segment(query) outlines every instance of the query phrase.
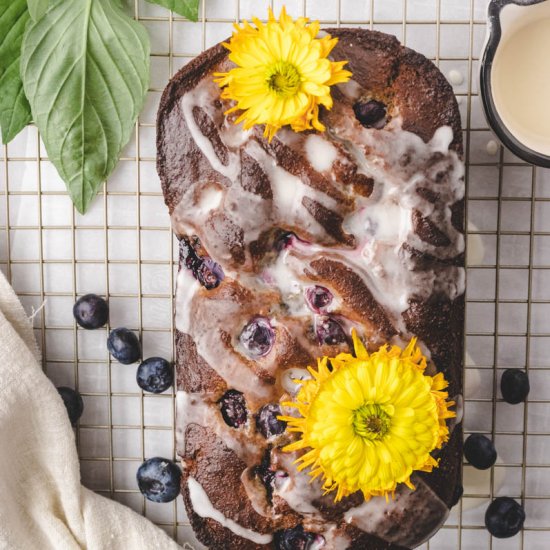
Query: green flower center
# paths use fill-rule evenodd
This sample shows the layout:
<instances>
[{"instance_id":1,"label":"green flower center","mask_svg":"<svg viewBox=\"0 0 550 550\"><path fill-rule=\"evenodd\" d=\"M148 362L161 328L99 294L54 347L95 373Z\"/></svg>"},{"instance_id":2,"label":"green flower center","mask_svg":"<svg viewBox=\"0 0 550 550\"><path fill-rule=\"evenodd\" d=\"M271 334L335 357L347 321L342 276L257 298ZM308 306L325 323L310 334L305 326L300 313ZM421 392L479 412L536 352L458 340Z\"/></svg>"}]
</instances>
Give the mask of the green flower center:
<instances>
[{"instance_id":1,"label":"green flower center","mask_svg":"<svg viewBox=\"0 0 550 550\"><path fill-rule=\"evenodd\" d=\"M386 435L389 430L391 422L391 418L383 409L380 405L374 404L364 404L353 412L353 426L356 434L366 439L373 440L380 440Z\"/></svg>"},{"instance_id":2,"label":"green flower center","mask_svg":"<svg viewBox=\"0 0 550 550\"><path fill-rule=\"evenodd\" d=\"M292 64L286 61L277 61L268 67L266 80L268 88L276 93L280 96L285 98L295 96L299 89L301 84L301 75L297 68Z\"/></svg>"}]
</instances>

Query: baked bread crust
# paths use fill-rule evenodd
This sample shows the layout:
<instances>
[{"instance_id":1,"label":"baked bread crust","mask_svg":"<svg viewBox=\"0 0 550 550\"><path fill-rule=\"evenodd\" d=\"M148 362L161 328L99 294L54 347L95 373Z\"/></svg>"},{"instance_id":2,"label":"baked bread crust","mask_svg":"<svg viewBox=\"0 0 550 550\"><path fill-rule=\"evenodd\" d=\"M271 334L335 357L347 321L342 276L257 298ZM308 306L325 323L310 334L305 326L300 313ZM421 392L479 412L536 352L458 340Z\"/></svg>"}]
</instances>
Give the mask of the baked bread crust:
<instances>
[{"instance_id":1,"label":"baked bread crust","mask_svg":"<svg viewBox=\"0 0 550 550\"><path fill-rule=\"evenodd\" d=\"M335 60L347 59L355 83L333 88L334 108L320 116L328 131L316 142L312 132L298 134L282 131L268 144L257 129L245 136L225 119L217 85L211 85L211 73L229 68L225 49L219 44L201 54L177 73L163 93L158 114L157 166L175 234L182 242L176 310L176 363L178 398L178 450L184 465L182 491L189 519L199 540L212 549L292 548L281 544L279 533L302 525L306 532L323 534L326 549L401 549L415 546L437 530L460 495L462 435L460 420L438 456L441 465L431 473L415 475L416 493L403 488L389 504L367 509L357 493L337 504L310 491L281 488L268 472L292 471L287 485L300 484L289 458L279 450L291 437L285 433L267 439L258 431L255 418L261 406L283 400L287 369L312 365L316 356L347 349L347 343L319 345L312 334L312 322L281 289L281 280L258 286L252 282L275 266L281 250L304 268L299 277L330 289L338 301L337 318L348 332L355 326L369 348L417 335L435 368L445 374L451 396L462 395L464 303L464 190L460 115L452 89L437 68L423 56L401 45L393 36L360 29L326 29L340 40L332 55ZM372 286L346 253L358 248L361 235L353 233L353 213L390 187L389 180L400 186L422 172L426 181L398 192L412 199L409 236L399 246L399 266ZM259 317L274 319L275 344L266 356L250 358L239 345L239 333L248 320ZM385 103L389 117L385 129L364 129L353 115L353 103L366 97ZM220 399L234 388L245 396L247 423L236 428L226 425L220 412ZM210 269L226 273L220 285L208 290L193 278L191 256L211 259ZM288 205L279 194L276 169L303 182L298 200ZM198 514L188 480L201 486L211 508L230 520L225 526L205 514L204 498ZM394 275L403 276L406 306L395 309L387 282ZM386 267L388 251L377 247L370 258L371 266ZM386 162L381 171L371 171L358 161L367 158ZM361 145L359 157L350 152L349 142ZM325 166L320 154L335 155L331 164ZM375 230L372 241L385 243ZM323 251L316 253L307 248L312 243ZM288 232L297 235L287 248ZM305 508L292 499L298 495L306 504Z\"/></svg>"}]
</instances>

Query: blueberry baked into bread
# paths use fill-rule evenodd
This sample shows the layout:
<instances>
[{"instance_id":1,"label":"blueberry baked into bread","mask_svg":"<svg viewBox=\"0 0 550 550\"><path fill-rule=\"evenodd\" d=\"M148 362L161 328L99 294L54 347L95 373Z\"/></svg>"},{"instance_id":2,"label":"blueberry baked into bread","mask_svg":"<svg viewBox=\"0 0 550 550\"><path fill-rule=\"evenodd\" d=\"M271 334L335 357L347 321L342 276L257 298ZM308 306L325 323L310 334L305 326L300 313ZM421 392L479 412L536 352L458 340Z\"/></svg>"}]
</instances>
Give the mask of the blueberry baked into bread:
<instances>
[{"instance_id":1,"label":"blueberry baked into bread","mask_svg":"<svg viewBox=\"0 0 550 550\"><path fill-rule=\"evenodd\" d=\"M180 251L176 298L177 450L183 465L182 492L189 519L198 539L210 549L347 549L412 549L430 537L443 523L461 494L461 409L464 303L464 178L460 117L452 90L436 67L422 55L400 45L393 36L361 29L327 29L319 34L302 19L293 24L283 11L280 21L237 27L233 44L217 44L190 62L168 83L158 113L158 169ZM280 38L279 49L294 52L298 73L286 62L270 65L267 85L279 95L255 113L251 95L264 84L244 67L245 85L231 79L237 64L262 59L261 46L293 27L291 39ZM319 83L302 83L317 58L319 73L329 71L330 100ZM294 120L286 114L307 105Z\"/></svg>"}]
</instances>

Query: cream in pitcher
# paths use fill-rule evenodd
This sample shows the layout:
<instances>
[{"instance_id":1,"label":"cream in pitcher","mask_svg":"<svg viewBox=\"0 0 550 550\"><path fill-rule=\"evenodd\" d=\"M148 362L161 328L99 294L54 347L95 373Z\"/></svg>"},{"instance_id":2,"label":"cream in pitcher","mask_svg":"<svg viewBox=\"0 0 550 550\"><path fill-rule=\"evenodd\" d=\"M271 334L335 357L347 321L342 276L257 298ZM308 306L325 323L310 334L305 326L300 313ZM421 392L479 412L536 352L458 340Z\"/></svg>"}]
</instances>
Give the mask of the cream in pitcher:
<instances>
[{"instance_id":1,"label":"cream in pitcher","mask_svg":"<svg viewBox=\"0 0 550 550\"><path fill-rule=\"evenodd\" d=\"M550 4L548 4L548 16L531 22L516 31L501 44L495 55L492 74L492 82L494 101L500 115L505 123L518 139L533 150L550 156Z\"/></svg>"},{"instance_id":2,"label":"cream in pitcher","mask_svg":"<svg viewBox=\"0 0 550 550\"><path fill-rule=\"evenodd\" d=\"M491 0L488 5L488 36L481 56L480 73L480 93L487 120L498 138L513 153L529 163L550 168L550 0Z\"/></svg>"}]
</instances>

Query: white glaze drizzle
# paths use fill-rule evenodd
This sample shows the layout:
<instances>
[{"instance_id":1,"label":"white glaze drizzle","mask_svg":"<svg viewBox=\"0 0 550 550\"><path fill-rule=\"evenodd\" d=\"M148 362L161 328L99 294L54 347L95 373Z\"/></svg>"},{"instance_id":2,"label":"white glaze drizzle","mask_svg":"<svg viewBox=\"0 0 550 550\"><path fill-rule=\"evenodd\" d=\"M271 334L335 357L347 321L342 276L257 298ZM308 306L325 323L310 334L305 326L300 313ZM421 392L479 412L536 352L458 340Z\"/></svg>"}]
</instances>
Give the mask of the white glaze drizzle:
<instances>
[{"instance_id":1,"label":"white glaze drizzle","mask_svg":"<svg viewBox=\"0 0 550 550\"><path fill-rule=\"evenodd\" d=\"M448 420L447 423L450 435L453 432L457 425L461 423L463 419L464 413L464 399L462 394L457 394L449 399L455 403L451 410L454 410L456 416Z\"/></svg>"},{"instance_id":2,"label":"white glaze drizzle","mask_svg":"<svg viewBox=\"0 0 550 550\"><path fill-rule=\"evenodd\" d=\"M202 486L193 478L189 477L188 481L189 495L194 512L201 517L213 519L240 537L250 540L256 544L267 545L273 540L273 536L269 534L262 534L242 526L237 523L233 520L225 516L213 506Z\"/></svg>"},{"instance_id":3,"label":"white glaze drizzle","mask_svg":"<svg viewBox=\"0 0 550 550\"><path fill-rule=\"evenodd\" d=\"M218 186L213 185L204 187L201 194L195 211L197 216L204 217L213 210L218 209L223 201L224 193L223 189Z\"/></svg>"},{"instance_id":4,"label":"white glaze drizzle","mask_svg":"<svg viewBox=\"0 0 550 550\"><path fill-rule=\"evenodd\" d=\"M304 300L304 288L309 285L304 279L304 265L296 257L291 255L289 248L281 252L274 263L270 265L259 275L266 284L279 290L283 302L288 306L288 310L291 315L295 317L307 315L311 314Z\"/></svg>"},{"instance_id":5,"label":"white glaze drizzle","mask_svg":"<svg viewBox=\"0 0 550 550\"><path fill-rule=\"evenodd\" d=\"M232 181L236 181L240 174L240 158L238 154L233 151L229 151L229 157L228 164L224 165L217 156L210 140L201 131L194 118L193 111L194 107L199 107L210 115L213 110L212 102L212 98L219 96L219 88L215 82L210 78L204 78L198 83L196 87L184 94L180 103L183 114L188 128L194 141L206 157L211 165L213 169L217 171ZM230 132L236 146L240 140L239 137L244 141L247 137L248 133L241 129L240 132Z\"/></svg>"},{"instance_id":6,"label":"white glaze drizzle","mask_svg":"<svg viewBox=\"0 0 550 550\"><path fill-rule=\"evenodd\" d=\"M326 527L329 527L322 534L325 540L325 544L321 547L325 550L347 550L349 546L352 541L348 536L338 531L336 525L330 524Z\"/></svg>"},{"instance_id":7,"label":"white glaze drizzle","mask_svg":"<svg viewBox=\"0 0 550 550\"><path fill-rule=\"evenodd\" d=\"M454 86L458 86L464 83L464 77L462 73L462 72L456 69L452 69L449 71L448 78L450 83Z\"/></svg>"},{"instance_id":8,"label":"white glaze drizzle","mask_svg":"<svg viewBox=\"0 0 550 550\"><path fill-rule=\"evenodd\" d=\"M269 509L269 505L267 501L267 495L264 487L260 486L259 482L253 479L254 474L253 467L244 468L240 478L253 509L260 515L267 517L271 517L272 515Z\"/></svg>"},{"instance_id":9,"label":"white glaze drizzle","mask_svg":"<svg viewBox=\"0 0 550 550\"><path fill-rule=\"evenodd\" d=\"M185 432L188 422L185 407L185 400L186 392L179 390L176 393L176 432L175 436L176 442L176 453L181 456L184 456L185 448Z\"/></svg>"},{"instance_id":10,"label":"white glaze drizzle","mask_svg":"<svg viewBox=\"0 0 550 550\"><path fill-rule=\"evenodd\" d=\"M333 144L316 134L310 134L305 141L305 150L307 158L313 168L319 172L323 172L329 170L336 159L338 153Z\"/></svg>"},{"instance_id":11,"label":"white glaze drizzle","mask_svg":"<svg viewBox=\"0 0 550 550\"><path fill-rule=\"evenodd\" d=\"M463 394L459 394L452 399L456 403L455 407L456 417L452 420L454 420L453 424L456 425L462 422L464 413L464 399L462 395Z\"/></svg>"},{"instance_id":12,"label":"white glaze drizzle","mask_svg":"<svg viewBox=\"0 0 550 550\"><path fill-rule=\"evenodd\" d=\"M281 486L277 488L275 494L283 498L292 509L301 514L312 514L322 520L321 513L311 503L313 494L317 495L317 491L314 490L309 483L310 480L304 472L303 476L300 474L292 476L288 476L283 482ZM318 496L321 496L320 491Z\"/></svg>"},{"instance_id":13,"label":"white glaze drizzle","mask_svg":"<svg viewBox=\"0 0 550 550\"><path fill-rule=\"evenodd\" d=\"M270 180L273 194L273 209L271 213L273 225L282 224L298 224L306 230L316 233L324 231L315 219L310 216L304 216L303 198L307 196L318 201L328 208L335 207L335 201L322 192L313 189L307 185L298 177L291 174L277 163L276 159L269 155L256 141L251 141L246 148L246 152L258 162ZM288 133L283 131L280 138L283 142Z\"/></svg>"},{"instance_id":14,"label":"white glaze drizzle","mask_svg":"<svg viewBox=\"0 0 550 550\"><path fill-rule=\"evenodd\" d=\"M187 333L191 332L191 321L190 317L191 309L191 303L196 293L200 290L201 286L199 282L195 279L190 270L183 267L178 273L176 283L176 301L177 305L175 315L175 323L177 328L180 332Z\"/></svg>"},{"instance_id":15,"label":"white glaze drizzle","mask_svg":"<svg viewBox=\"0 0 550 550\"><path fill-rule=\"evenodd\" d=\"M434 214L434 205L415 192L418 186L438 193L448 205L463 198L463 165L454 152L448 149L454 135L450 127L439 128L429 143L424 143L420 137L400 129L400 121L393 119L387 129L379 131L374 138L372 132L365 131L357 136L355 131L353 142L349 141L350 135L347 127L330 129L334 137L339 140L351 154L362 172L375 180L375 187L371 196L357 201L359 207L344 220L343 226L348 232L360 237L357 249L361 251L362 261L358 262L355 251L338 250L339 254L344 255L363 275L369 288L379 303L393 314L398 325L402 330L401 313L407 308L410 297L426 299L435 291L444 293L452 300L465 291L465 269L453 266L443 267L435 271L412 271L410 265L399 256L401 246L405 242L418 249L444 259L453 257L464 250L464 236L452 226L450 208L445 209L441 222L451 243L448 247L435 247L421 240L412 230L412 212L417 209L424 217ZM410 175L400 164L400 159L405 155L427 158L435 153L442 153L441 166L451 165L449 185L435 183L436 169L423 173L413 171ZM365 155L363 147L370 153Z\"/></svg>"},{"instance_id":16,"label":"white glaze drizzle","mask_svg":"<svg viewBox=\"0 0 550 550\"><path fill-rule=\"evenodd\" d=\"M300 472L292 465L292 461L288 461L285 470L289 475L285 478L281 479L280 482L275 484L274 494L284 499L292 509L301 514L310 515L322 519L319 510L311 503L322 496L322 491L318 481L310 483L311 479L306 472Z\"/></svg>"},{"instance_id":17,"label":"white glaze drizzle","mask_svg":"<svg viewBox=\"0 0 550 550\"><path fill-rule=\"evenodd\" d=\"M298 380L307 380L312 378L311 374L307 369L301 368L291 368L284 371L281 376L281 384L284 390L290 395L294 395L298 392L301 387L301 384L295 382Z\"/></svg>"},{"instance_id":18,"label":"white glaze drizzle","mask_svg":"<svg viewBox=\"0 0 550 550\"><path fill-rule=\"evenodd\" d=\"M363 89L355 80L351 79L345 83L337 84L337 87L345 96L353 101L359 99L363 92Z\"/></svg>"},{"instance_id":19,"label":"white glaze drizzle","mask_svg":"<svg viewBox=\"0 0 550 550\"><path fill-rule=\"evenodd\" d=\"M499 149L499 147L498 143L494 140L489 140L486 146L486 150L489 155L494 156L498 153Z\"/></svg>"}]
</instances>

